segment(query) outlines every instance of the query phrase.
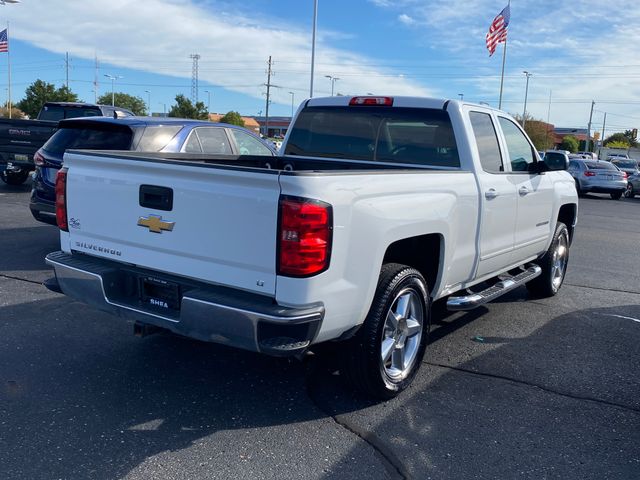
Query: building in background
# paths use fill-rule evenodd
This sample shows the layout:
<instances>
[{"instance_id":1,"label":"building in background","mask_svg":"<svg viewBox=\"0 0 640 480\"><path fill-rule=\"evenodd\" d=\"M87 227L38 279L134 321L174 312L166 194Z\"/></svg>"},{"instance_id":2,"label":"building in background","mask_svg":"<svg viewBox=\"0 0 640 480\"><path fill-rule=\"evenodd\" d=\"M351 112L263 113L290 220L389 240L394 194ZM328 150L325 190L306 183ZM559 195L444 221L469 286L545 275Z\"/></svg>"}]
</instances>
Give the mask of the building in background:
<instances>
[{"instance_id":1,"label":"building in background","mask_svg":"<svg viewBox=\"0 0 640 480\"><path fill-rule=\"evenodd\" d=\"M272 138L283 138L287 131L291 122L291 117L269 117L268 128L268 133L266 130L266 117L260 116L254 117L260 126L260 134L267 137Z\"/></svg>"}]
</instances>

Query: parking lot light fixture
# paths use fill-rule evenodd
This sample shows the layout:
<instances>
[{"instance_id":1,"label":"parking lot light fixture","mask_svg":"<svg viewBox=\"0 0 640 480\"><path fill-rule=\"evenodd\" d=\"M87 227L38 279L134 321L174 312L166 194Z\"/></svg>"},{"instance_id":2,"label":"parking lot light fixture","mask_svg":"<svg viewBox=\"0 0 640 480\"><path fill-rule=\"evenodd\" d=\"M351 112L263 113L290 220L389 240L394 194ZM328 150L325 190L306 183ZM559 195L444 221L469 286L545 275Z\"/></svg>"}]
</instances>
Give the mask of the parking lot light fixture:
<instances>
[{"instance_id":1,"label":"parking lot light fixture","mask_svg":"<svg viewBox=\"0 0 640 480\"><path fill-rule=\"evenodd\" d=\"M112 106L115 106L114 88L114 84L117 79L122 79L123 77L119 75L116 76L108 74L104 74L104 76L110 79L112 84Z\"/></svg>"}]
</instances>

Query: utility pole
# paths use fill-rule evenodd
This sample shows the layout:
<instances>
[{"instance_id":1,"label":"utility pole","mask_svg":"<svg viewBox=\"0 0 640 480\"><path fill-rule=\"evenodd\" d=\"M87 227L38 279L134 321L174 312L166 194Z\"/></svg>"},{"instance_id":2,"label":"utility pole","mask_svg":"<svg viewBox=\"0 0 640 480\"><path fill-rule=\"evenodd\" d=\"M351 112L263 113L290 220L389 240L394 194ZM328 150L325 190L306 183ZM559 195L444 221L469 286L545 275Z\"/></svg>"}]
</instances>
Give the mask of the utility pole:
<instances>
[{"instance_id":1,"label":"utility pole","mask_svg":"<svg viewBox=\"0 0 640 480\"><path fill-rule=\"evenodd\" d=\"M265 112L266 110L265 119L265 137L268 138L269 116L270 92L271 85L272 67L272 58L273 57L269 56L268 64L267 79L266 88L267 86L266 97L266 107Z\"/></svg>"},{"instance_id":2,"label":"utility pole","mask_svg":"<svg viewBox=\"0 0 640 480\"><path fill-rule=\"evenodd\" d=\"M192 68L192 75L191 94L191 98L194 105L198 102L198 62L201 57L199 54L191 54L190 57L193 61Z\"/></svg>"},{"instance_id":3,"label":"utility pole","mask_svg":"<svg viewBox=\"0 0 640 480\"><path fill-rule=\"evenodd\" d=\"M96 52L95 57L95 66L94 87L94 103L97 103L98 98L99 82L98 80L99 76L98 72L99 72L98 58Z\"/></svg>"},{"instance_id":4,"label":"utility pole","mask_svg":"<svg viewBox=\"0 0 640 480\"><path fill-rule=\"evenodd\" d=\"M604 116L602 131L601 142L601 146L603 146L603 143L605 138L605 134L606 118L607 114L605 111Z\"/></svg>"},{"instance_id":5,"label":"utility pole","mask_svg":"<svg viewBox=\"0 0 640 480\"><path fill-rule=\"evenodd\" d=\"M291 96L291 119L293 119L294 111L294 96L295 96L294 92L290 91L289 93Z\"/></svg>"},{"instance_id":6,"label":"utility pole","mask_svg":"<svg viewBox=\"0 0 640 480\"><path fill-rule=\"evenodd\" d=\"M68 90L69 86L69 54L70 53L66 52L65 61L66 78L66 82L65 84Z\"/></svg>"},{"instance_id":7,"label":"utility pole","mask_svg":"<svg viewBox=\"0 0 640 480\"><path fill-rule=\"evenodd\" d=\"M148 99L147 106L148 104L148 116L152 116L151 109L151 93L149 90L145 90L145 93L147 93Z\"/></svg>"},{"instance_id":8,"label":"utility pole","mask_svg":"<svg viewBox=\"0 0 640 480\"><path fill-rule=\"evenodd\" d=\"M527 103L528 89L529 79L532 75L531 73L527 71L523 71L523 72L526 76L526 86L525 93L524 106L523 115L522 128L524 129L526 122L526 109Z\"/></svg>"},{"instance_id":9,"label":"utility pole","mask_svg":"<svg viewBox=\"0 0 640 480\"><path fill-rule=\"evenodd\" d=\"M595 101L592 101L591 106L590 115L588 124L587 135L585 146L585 151L589 152L591 151L590 146L591 126L592 122L593 110L595 105Z\"/></svg>"}]
</instances>

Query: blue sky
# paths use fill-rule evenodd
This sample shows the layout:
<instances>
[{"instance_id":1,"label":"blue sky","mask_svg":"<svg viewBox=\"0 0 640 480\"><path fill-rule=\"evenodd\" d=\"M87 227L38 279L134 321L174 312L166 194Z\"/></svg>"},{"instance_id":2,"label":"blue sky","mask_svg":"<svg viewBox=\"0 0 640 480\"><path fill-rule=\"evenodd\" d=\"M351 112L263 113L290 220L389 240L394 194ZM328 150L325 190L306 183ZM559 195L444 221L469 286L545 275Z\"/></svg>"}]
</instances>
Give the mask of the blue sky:
<instances>
[{"instance_id":1,"label":"blue sky","mask_svg":"<svg viewBox=\"0 0 640 480\"><path fill-rule=\"evenodd\" d=\"M111 92L111 83L104 74L116 75L115 90L139 96L157 112L170 107L176 94L191 95L191 54L199 53L199 100L211 103L211 111L224 113L234 109L245 115L264 114L267 59L271 54L273 66L271 115L290 115L292 98L296 104L309 96L313 0L245 0L241 2L206 0L24 0L19 4L0 6L0 23L9 22L12 71L12 101L21 99L28 84L39 78L60 86L65 82L65 51L71 58L70 87L86 102L94 99L95 56L98 60L99 94ZM506 0L318 0L318 31L316 49L314 96L330 95L332 82L325 75L336 77L335 92L346 95L361 94L416 95L463 99L498 106L502 45L491 58L485 48L485 34L494 16L506 5ZM596 102L592 127L600 131L607 111L607 133L640 126L640 61L636 47L640 44L640 6L629 0L594 1L512 1L502 109L521 115L525 93L525 70L531 72L527 109L533 116L564 127L586 127L592 99ZM0 54L0 98L6 98L7 70L5 55Z\"/></svg>"}]
</instances>

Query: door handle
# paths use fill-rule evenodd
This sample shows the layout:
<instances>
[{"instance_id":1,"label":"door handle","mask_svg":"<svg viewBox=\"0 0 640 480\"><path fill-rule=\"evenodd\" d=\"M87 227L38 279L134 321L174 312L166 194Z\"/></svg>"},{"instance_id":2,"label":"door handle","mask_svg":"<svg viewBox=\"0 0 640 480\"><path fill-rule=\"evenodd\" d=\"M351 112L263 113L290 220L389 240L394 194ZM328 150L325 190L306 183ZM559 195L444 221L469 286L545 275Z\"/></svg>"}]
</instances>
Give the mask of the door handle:
<instances>
[{"instance_id":1,"label":"door handle","mask_svg":"<svg viewBox=\"0 0 640 480\"><path fill-rule=\"evenodd\" d=\"M531 192L530 191L526 186L522 186L519 190L519 192L520 196L524 196Z\"/></svg>"},{"instance_id":2,"label":"door handle","mask_svg":"<svg viewBox=\"0 0 640 480\"><path fill-rule=\"evenodd\" d=\"M485 192L485 198L489 200L496 198L498 195L498 194L494 188L491 188Z\"/></svg>"}]
</instances>

